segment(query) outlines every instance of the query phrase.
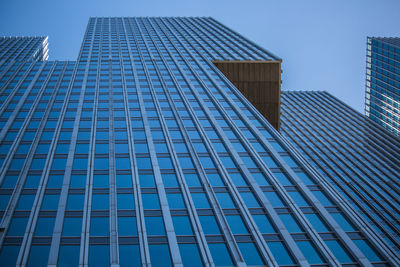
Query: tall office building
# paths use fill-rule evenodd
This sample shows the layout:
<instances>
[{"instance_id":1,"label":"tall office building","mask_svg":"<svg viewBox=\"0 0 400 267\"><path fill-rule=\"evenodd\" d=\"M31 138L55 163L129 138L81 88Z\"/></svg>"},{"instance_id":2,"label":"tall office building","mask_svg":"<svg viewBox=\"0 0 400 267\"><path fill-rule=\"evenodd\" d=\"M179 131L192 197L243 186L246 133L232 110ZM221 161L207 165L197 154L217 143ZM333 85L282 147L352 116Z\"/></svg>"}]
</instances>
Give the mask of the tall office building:
<instances>
[{"instance_id":1,"label":"tall office building","mask_svg":"<svg viewBox=\"0 0 400 267\"><path fill-rule=\"evenodd\" d=\"M281 133L288 138L313 166L330 186L336 189L382 236L399 254L400 247L400 141L385 130L382 126L356 111L326 92L298 91L285 91L282 95Z\"/></svg>"},{"instance_id":2,"label":"tall office building","mask_svg":"<svg viewBox=\"0 0 400 267\"><path fill-rule=\"evenodd\" d=\"M211 18L90 18L77 61L17 61L0 66L1 97L0 116L0 158L2 162L0 173L0 261L2 266L148 266L245 266L249 265L316 266L400 265L400 260L395 250L341 194L325 180L279 132L280 59Z\"/></svg>"},{"instance_id":3,"label":"tall office building","mask_svg":"<svg viewBox=\"0 0 400 267\"><path fill-rule=\"evenodd\" d=\"M400 38L391 38L367 37L367 53L366 86L366 105L365 109L366 115L384 127L395 135L400 136Z\"/></svg>"}]
</instances>

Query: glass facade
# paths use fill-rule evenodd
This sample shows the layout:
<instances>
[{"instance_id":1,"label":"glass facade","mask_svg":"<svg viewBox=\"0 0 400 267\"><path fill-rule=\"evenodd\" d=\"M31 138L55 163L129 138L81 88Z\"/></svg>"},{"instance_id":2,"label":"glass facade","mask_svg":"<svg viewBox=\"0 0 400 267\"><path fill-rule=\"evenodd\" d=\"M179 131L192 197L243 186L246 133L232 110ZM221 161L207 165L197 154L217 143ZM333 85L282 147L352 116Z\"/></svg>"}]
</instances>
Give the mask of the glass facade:
<instances>
[{"instance_id":1,"label":"glass facade","mask_svg":"<svg viewBox=\"0 0 400 267\"><path fill-rule=\"evenodd\" d=\"M366 115L384 127L395 135L400 136L400 38L367 37L367 57L366 80Z\"/></svg>"},{"instance_id":2,"label":"glass facade","mask_svg":"<svg viewBox=\"0 0 400 267\"><path fill-rule=\"evenodd\" d=\"M400 175L400 141L375 122L352 109L342 102L326 92L297 91L293 92L287 91L282 94L282 134L306 157L308 161L325 181L346 199L364 218L369 225L373 226L376 230L398 254L400 250L400 226L399 222L400 214L400 185L399 181Z\"/></svg>"},{"instance_id":3,"label":"glass facade","mask_svg":"<svg viewBox=\"0 0 400 267\"><path fill-rule=\"evenodd\" d=\"M48 60L48 37L0 37L0 62L21 61L27 60L34 61Z\"/></svg>"},{"instance_id":4,"label":"glass facade","mask_svg":"<svg viewBox=\"0 0 400 267\"><path fill-rule=\"evenodd\" d=\"M0 65L1 102L0 109L0 216L0 262L5 266L136 266L242 266L269 265L273 266L342 265L400 265L400 260L395 251L345 198L327 183L292 145L286 141L213 64L212 60L251 61L280 59L211 18L160 18L90 18L77 61L19 61Z\"/></svg>"}]
</instances>

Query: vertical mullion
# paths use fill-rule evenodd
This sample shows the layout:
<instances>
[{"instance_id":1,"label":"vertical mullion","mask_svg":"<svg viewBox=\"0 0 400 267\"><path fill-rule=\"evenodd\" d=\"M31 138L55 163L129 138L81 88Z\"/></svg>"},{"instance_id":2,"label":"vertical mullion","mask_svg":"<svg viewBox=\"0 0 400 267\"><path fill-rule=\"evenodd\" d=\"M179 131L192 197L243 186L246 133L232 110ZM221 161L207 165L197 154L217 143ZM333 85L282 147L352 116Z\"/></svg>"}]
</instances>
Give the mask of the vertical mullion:
<instances>
[{"instance_id":1,"label":"vertical mullion","mask_svg":"<svg viewBox=\"0 0 400 267\"><path fill-rule=\"evenodd\" d=\"M143 99L139 84L138 99L140 104L146 136L147 143L153 168L154 176L156 183L157 191L160 204L162 212L163 219L167 234L169 249L171 253L171 257L172 261L175 266L182 266L182 262L173 225L170 211L163 182L161 178L161 174L152 138L149 124ZM139 45L135 35L135 40L141 60L150 89L150 91L154 89L148 72L147 65L144 59ZM151 53L144 35L139 24L137 19L135 17L135 22L138 27L140 35L144 42L147 50L151 56Z\"/></svg>"},{"instance_id":2,"label":"vertical mullion","mask_svg":"<svg viewBox=\"0 0 400 267\"><path fill-rule=\"evenodd\" d=\"M133 185L135 202L136 212L136 216L138 232L140 251L142 266L146 266L150 265L150 253L149 251L147 235L144 217L144 211L142 203L141 193L138 176L139 177L134 146L131 118L129 108L128 94L125 82L124 75L122 75L123 79L123 89L126 117L128 136L128 141L130 157L131 168ZM134 61L132 57L131 45L128 37L127 39L127 44L129 56L135 82L136 91L140 90L139 89L139 79L135 69ZM130 26L130 18L126 19L124 18L122 21L125 36L127 37L127 28L125 22L126 20ZM122 69L122 74L124 74L124 69Z\"/></svg>"}]
</instances>

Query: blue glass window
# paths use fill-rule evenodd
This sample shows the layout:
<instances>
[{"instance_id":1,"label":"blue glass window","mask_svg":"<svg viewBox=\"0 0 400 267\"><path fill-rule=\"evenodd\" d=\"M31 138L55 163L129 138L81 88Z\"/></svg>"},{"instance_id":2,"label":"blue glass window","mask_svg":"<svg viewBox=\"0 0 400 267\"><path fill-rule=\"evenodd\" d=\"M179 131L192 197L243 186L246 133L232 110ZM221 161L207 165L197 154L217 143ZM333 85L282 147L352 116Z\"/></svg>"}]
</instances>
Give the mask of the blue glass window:
<instances>
[{"instance_id":1,"label":"blue glass window","mask_svg":"<svg viewBox=\"0 0 400 267\"><path fill-rule=\"evenodd\" d=\"M117 188L132 188L132 177L129 175L116 175L116 182Z\"/></svg>"},{"instance_id":2,"label":"blue glass window","mask_svg":"<svg viewBox=\"0 0 400 267\"><path fill-rule=\"evenodd\" d=\"M203 231L206 235L216 235L221 234L221 232L216 220L214 216L199 216L199 218Z\"/></svg>"},{"instance_id":3,"label":"blue glass window","mask_svg":"<svg viewBox=\"0 0 400 267\"><path fill-rule=\"evenodd\" d=\"M265 265L264 261L263 261L257 248L253 243L238 243L238 246L245 261L247 265Z\"/></svg>"},{"instance_id":4,"label":"blue glass window","mask_svg":"<svg viewBox=\"0 0 400 267\"><path fill-rule=\"evenodd\" d=\"M96 139L99 140L109 140L109 135L108 131L97 131L96 134Z\"/></svg>"},{"instance_id":5,"label":"blue glass window","mask_svg":"<svg viewBox=\"0 0 400 267\"><path fill-rule=\"evenodd\" d=\"M210 168L215 168L215 166L211 158L209 157L199 157L201 164L205 169Z\"/></svg>"},{"instance_id":6,"label":"blue glass window","mask_svg":"<svg viewBox=\"0 0 400 267\"><path fill-rule=\"evenodd\" d=\"M233 234L248 234L248 232L247 228L244 223L243 220L240 215L230 215L225 217Z\"/></svg>"},{"instance_id":7,"label":"blue glass window","mask_svg":"<svg viewBox=\"0 0 400 267\"><path fill-rule=\"evenodd\" d=\"M255 197L252 192L242 192L240 194L245 203L247 207L251 208L256 207L260 207L260 205L256 198Z\"/></svg>"},{"instance_id":8,"label":"blue glass window","mask_svg":"<svg viewBox=\"0 0 400 267\"><path fill-rule=\"evenodd\" d=\"M74 169L72 170L86 170L88 167L88 158L84 158L80 157L81 158L74 158L73 164L72 168Z\"/></svg>"},{"instance_id":9,"label":"blue glass window","mask_svg":"<svg viewBox=\"0 0 400 267\"><path fill-rule=\"evenodd\" d=\"M139 245L119 245L119 261L120 267L130 267L141 266L140 251Z\"/></svg>"},{"instance_id":10,"label":"blue glass window","mask_svg":"<svg viewBox=\"0 0 400 267\"><path fill-rule=\"evenodd\" d=\"M185 157L179 156L178 158L181 168L186 169L193 169L194 167L192 160L190 157Z\"/></svg>"},{"instance_id":11,"label":"blue glass window","mask_svg":"<svg viewBox=\"0 0 400 267\"><path fill-rule=\"evenodd\" d=\"M303 232L302 230L295 219L293 217L291 214L279 214L279 216L282 221L287 229L290 233L299 232Z\"/></svg>"},{"instance_id":12,"label":"blue glass window","mask_svg":"<svg viewBox=\"0 0 400 267\"><path fill-rule=\"evenodd\" d=\"M14 158L11 163L10 167L8 168L11 170L21 170L25 161L25 159L18 158ZM34 165L31 165L31 169L35 168L34 167Z\"/></svg>"},{"instance_id":13,"label":"blue glass window","mask_svg":"<svg viewBox=\"0 0 400 267\"><path fill-rule=\"evenodd\" d=\"M217 198L219 203L222 208L236 208L236 206L231 197L229 194L230 193L216 193Z\"/></svg>"},{"instance_id":14,"label":"blue glass window","mask_svg":"<svg viewBox=\"0 0 400 267\"><path fill-rule=\"evenodd\" d=\"M107 217L91 217L90 230L90 235L93 236L108 236L109 234L109 218Z\"/></svg>"},{"instance_id":15,"label":"blue glass window","mask_svg":"<svg viewBox=\"0 0 400 267\"><path fill-rule=\"evenodd\" d=\"M188 216L172 216L173 223L176 235L193 235L193 232L191 224Z\"/></svg>"},{"instance_id":16,"label":"blue glass window","mask_svg":"<svg viewBox=\"0 0 400 267\"><path fill-rule=\"evenodd\" d=\"M289 166L290 167L298 167L298 164L291 158L293 157L287 156L282 156L282 157L284 160Z\"/></svg>"},{"instance_id":17,"label":"blue glass window","mask_svg":"<svg viewBox=\"0 0 400 267\"><path fill-rule=\"evenodd\" d=\"M115 152L118 153L129 153L129 148L128 144L115 144Z\"/></svg>"},{"instance_id":18,"label":"blue glass window","mask_svg":"<svg viewBox=\"0 0 400 267\"><path fill-rule=\"evenodd\" d=\"M334 240L326 240L325 242L326 244L335 256L339 261L341 263L348 263L353 262L353 260L343 247L338 241Z\"/></svg>"},{"instance_id":19,"label":"blue glass window","mask_svg":"<svg viewBox=\"0 0 400 267\"><path fill-rule=\"evenodd\" d=\"M258 227L261 233L274 233L276 232L271 224L269 220L266 216L267 215L252 215L252 216Z\"/></svg>"},{"instance_id":20,"label":"blue glass window","mask_svg":"<svg viewBox=\"0 0 400 267\"><path fill-rule=\"evenodd\" d=\"M134 144L134 148L137 154L138 153L148 153L149 151L148 152L148 147L146 143L136 143ZM143 165L146 166L146 164L148 165L148 163L147 163L144 162ZM141 166L141 164L139 164L140 160L139 162L138 160L138 165ZM141 168L146 169L147 167L143 167Z\"/></svg>"},{"instance_id":21,"label":"blue glass window","mask_svg":"<svg viewBox=\"0 0 400 267\"><path fill-rule=\"evenodd\" d=\"M210 208L210 206L207 198L205 194L203 193L192 193L191 195L194 202L195 207L199 209L206 208L204 209Z\"/></svg>"},{"instance_id":22,"label":"blue glass window","mask_svg":"<svg viewBox=\"0 0 400 267\"><path fill-rule=\"evenodd\" d=\"M68 154L69 150L69 148L70 144L58 143L60 144L57 144L56 148L56 152L54 153L59 154Z\"/></svg>"},{"instance_id":23,"label":"blue glass window","mask_svg":"<svg viewBox=\"0 0 400 267\"><path fill-rule=\"evenodd\" d=\"M158 196L157 194L142 194L142 198L143 206L144 209L160 209L160 206Z\"/></svg>"},{"instance_id":24,"label":"blue glass window","mask_svg":"<svg viewBox=\"0 0 400 267\"><path fill-rule=\"evenodd\" d=\"M300 179L301 180L302 180L305 185L313 185L315 184L308 175L302 172L296 172L296 174Z\"/></svg>"},{"instance_id":25,"label":"blue glass window","mask_svg":"<svg viewBox=\"0 0 400 267\"><path fill-rule=\"evenodd\" d=\"M200 267L203 266L203 263L200 256L198 248L196 244L179 244L179 248L182 260L184 266L191 266L195 267L196 266Z\"/></svg>"},{"instance_id":26,"label":"blue glass window","mask_svg":"<svg viewBox=\"0 0 400 267\"><path fill-rule=\"evenodd\" d=\"M58 194L46 194L43 199L42 205L41 208L43 210L57 210L58 206L59 196Z\"/></svg>"},{"instance_id":27,"label":"blue glass window","mask_svg":"<svg viewBox=\"0 0 400 267\"><path fill-rule=\"evenodd\" d=\"M327 232L329 231L326 225L325 224L320 218L317 214L305 214L306 217L318 233L319 232Z\"/></svg>"},{"instance_id":28,"label":"blue glass window","mask_svg":"<svg viewBox=\"0 0 400 267\"><path fill-rule=\"evenodd\" d=\"M116 159L115 157L116 169L119 170L123 170L132 168L130 166L130 158L126 157L128 158L123 158L117 157Z\"/></svg>"},{"instance_id":29,"label":"blue glass window","mask_svg":"<svg viewBox=\"0 0 400 267\"><path fill-rule=\"evenodd\" d=\"M28 220L28 218L26 217L14 217L11 221L7 234L9 236L22 236L24 235Z\"/></svg>"},{"instance_id":30,"label":"blue glass window","mask_svg":"<svg viewBox=\"0 0 400 267\"><path fill-rule=\"evenodd\" d=\"M183 199L182 194L178 193L169 193L168 195L167 193L167 198L170 209L185 209L186 207Z\"/></svg>"},{"instance_id":31,"label":"blue glass window","mask_svg":"<svg viewBox=\"0 0 400 267\"><path fill-rule=\"evenodd\" d=\"M211 186L216 187L224 186L225 185L221 178L219 174L207 174L207 178L211 185Z\"/></svg>"},{"instance_id":32,"label":"blue glass window","mask_svg":"<svg viewBox=\"0 0 400 267\"><path fill-rule=\"evenodd\" d=\"M35 170L42 171L44 167L46 160L47 159L41 158L34 158L31 164L30 170Z\"/></svg>"},{"instance_id":33,"label":"blue glass window","mask_svg":"<svg viewBox=\"0 0 400 267\"><path fill-rule=\"evenodd\" d=\"M36 149L36 153L39 154L47 154L49 150L50 146L49 144L39 144Z\"/></svg>"},{"instance_id":34,"label":"blue glass window","mask_svg":"<svg viewBox=\"0 0 400 267\"><path fill-rule=\"evenodd\" d=\"M173 169L173 165L171 159L166 157L158 157L158 162L161 169Z\"/></svg>"},{"instance_id":35,"label":"blue glass window","mask_svg":"<svg viewBox=\"0 0 400 267\"><path fill-rule=\"evenodd\" d=\"M270 168L277 168L278 166L274 159L271 157L265 156L261 156L262 159L269 169Z\"/></svg>"},{"instance_id":36,"label":"blue glass window","mask_svg":"<svg viewBox=\"0 0 400 267\"><path fill-rule=\"evenodd\" d=\"M5 176L3 181L1 185L1 188L14 188L18 179L18 176L10 175L6 175L8 176Z\"/></svg>"},{"instance_id":37,"label":"blue glass window","mask_svg":"<svg viewBox=\"0 0 400 267\"><path fill-rule=\"evenodd\" d=\"M150 158L136 158L137 165L138 169L152 169L152 166Z\"/></svg>"},{"instance_id":38,"label":"blue glass window","mask_svg":"<svg viewBox=\"0 0 400 267\"><path fill-rule=\"evenodd\" d=\"M145 221L146 229L148 235L165 235L165 231L164 224L162 217L145 217Z\"/></svg>"},{"instance_id":39,"label":"blue glass window","mask_svg":"<svg viewBox=\"0 0 400 267\"><path fill-rule=\"evenodd\" d=\"M94 175L93 178L93 187L96 188L108 188L109 186L109 176L107 175Z\"/></svg>"},{"instance_id":40,"label":"blue glass window","mask_svg":"<svg viewBox=\"0 0 400 267\"><path fill-rule=\"evenodd\" d=\"M278 143L276 142L270 142L270 143L272 146L276 151L277 152L285 152L284 148Z\"/></svg>"},{"instance_id":41,"label":"blue glass window","mask_svg":"<svg viewBox=\"0 0 400 267\"><path fill-rule=\"evenodd\" d=\"M84 188L86 183L86 175L71 175L70 186L70 188Z\"/></svg>"},{"instance_id":42,"label":"blue glass window","mask_svg":"<svg viewBox=\"0 0 400 267\"><path fill-rule=\"evenodd\" d=\"M155 185L154 176L151 174L140 174L139 177L139 182L141 187L155 187Z\"/></svg>"},{"instance_id":43,"label":"blue glass window","mask_svg":"<svg viewBox=\"0 0 400 267\"><path fill-rule=\"evenodd\" d=\"M273 173L273 174L282 185L286 186L293 185L293 184L284 173Z\"/></svg>"},{"instance_id":44,"label":"blue glass window","mask_svg":"<svg viewBox=\"0 0 400 267\"><path fill-rule=\"evenodd\" d=\"M265 195L270 202L273 207L282 207L286 206L276 192L264 192Z\"/></svg>"},{"instance_id":45,"label":"blue glass window","mask_svg":"<svg viewBox=\"0 0 400 267\"><path fill-rule=\"evenodd\" d=\"M25 182L24 188L37 188L40 182L41 176L35 175L28 175Z\"/></svg>"},{"instance_id":46,"label":"blue glass window","mask_svg":"<svg viewBox=\"0 0 400 267\"><path fill-rule=\"evenodd\" d=\"M66 267L75 266L79 265L80 247L81 246L75 245L61 245L59 250L59 254L57 266L60 267Z\"/></svg>"},{"instance_id":47,"label":"blue glass window","mask_svg":"<svg viewBox=\"0 0 400 267\"><path fill-rule=\"evenodd\" d=\"M149 245L150 255L151 262L152 266L172 266L171 258L168 245L160 244L152 244L154 245Z\"/></svg>"},{"instance_id":48,"label":"blue glass window","mask_svg":"<svg viewBox=\"0 0 400 267\"><path fill-rule=\"evenodd\" d=\"M315 196L321 203L324 206L333 206L333 204L325 194L321 191L311 191Z\"/></svg>"},{"instance_id":49,"label":"blue glass window","mask_svg":"<svg viewBox=\"0 0 400 267\"><path fill-rule=\"evenodd\" d=\"M85 195L81 194L69 194L68 197L66 210L83 210L84 206L84 201Z\"/></svg>"},{"instance_id":50,"label":"blue glass window","mask_svg":"<svg viewBox=\"0 0 400 267\"><path fill-rule=\"evenodd\" d=\"M351 223L340 213L332 213L329 215L331 215L344 231L353 231L355 230Z\"/></svg>"},{"instance_id":51,"label":"blue glass window","mask_svg":"<svg viewBox=\"0 0 400 267\"><path fill-rule=\"evenodd\" d=\"M367 241L359 239L360 240L353 240L353 241L356 245L363 253L368 259L369 261L374 262L382 261L382 259Z\"/></svg>"},{"instance_id":52,"label":"blue glass window","mask_svg":"<svg viewBox=\"0 0 400 267\"><path fill-rule=\"evenodd\" d=\"M258 168L258 167L255 162L251 157L247 156L242 156L241 158L248 169L249 168Z\"/></svg>"},{"instance_id":53,"label":"blue glass window","mask_svg":"<svg viewBox=\"0 0 400 267\"><path fill-rule=\"evenodd\" d=\"M313 244L309 241L297 241L296 243L307 260L310 264L321 264L325 263L325 262L318 252L316 250Z\"/></svg>"},{"instance_id":54,"label":"blue glass window","mask_svg":"<svg viewBox=\"0 0 400 267\"><path fill-rule=\"evenodd\" d=\"M51 169L54 170L61 170L65 169L66 164L66 160L68 159L64 158L54 158L53 161ZM86 165L85 169L87 167Z\"/></svg>"},{"instance_id":55,"label":"blue glass window","mask_svg":"<svg viewBox=\"0 0 400 267\"><path fill-rule=\"evenodd\" d=\"M76 144L75 151L75 153L80 154L88 154L89 152L89 144L85 144L79 143L80 144ZM96 153L98 153L97 150Z\"/></svg>"},{"instance_id":56,"label":"blue glass window","mask_svg":"<svg viewBox=\"0 0 400 267\"><path fill-rule=\"evenodd\" d=\"M39 217L34 234L36 236L52 236L54 227L55 219L54 217Z\"/></svg>"},{"instance_id":57,"label":"blue glass window","mask_svg":"<svg viewBox=\"0 0 400 267\"><path fill-rule=\"evenodd\" d=\"M270 184L270 183L265 176L261 173L252 173L252 175L253 177L260 186L269 186Z\"/></svg>"},{"instance_id":58,"label":"blue glass window","mask_svg":"<svg viewBox=\"0 0 400 267\"><path fill-rule=\"evenodd\" d=\"M50 249L50 246L44 245L32 245L30 251L27 266L31 267L46 266L47 266L49 253Z\"/></svg>"},{"instance_id":59,"label":"blue glass window","mask_svg":"<svg viewBox=\"0 0 400 267\"><path fill-rule=\"evenodd\" d=\"M9 200L11 196L12 195L0 195L0 210L5 210L7 207Z\"/></svg>"},{"instance_id":60,"label":"blue glass window","mask_svg":"<svg viewBox=\"0 0 400 267\"><path fill-rule=\"evenodd\" d=\"M247 182L244 180L243 176L239 173L230 173L229 175L236 187L237 186L247 186Z\"/></svg>"},{"instance_id":61,"label":"blue glass window","mask_svg":"<svg viewBox=\"0 0 400 267\"><path fill-rule=\"evenodd\" d=\"M61 188L63 181L64 176L60 175L52 175L48 177L47 188Z\"/></svg>"},{"instance_id":62,"label":"blue glass window","mask_svg":"<svg viewBox=\"0 0 400 267\"><path fill-rule=\"evenodd\" d=\"M80 217L65 217L64 219L62 235L65 236L80 236L81 234L82 222L82 218Z\"/></svg>"},{"instance_id":63,"label":"blue glass window","mask_svg":"<svg viewBox=\"0 0 400 267\"><path fill-rule=\"evenodd\" d=\"M201 183L197 174L184 174L184 177L186 182L189 187L201 187Z\"/></svg>"},{"instance_id":64,"label":"blue glass window","mask_svg":"<svg viewBox=\"0 0 400 267\"><path fill-rule=\"evenodd\" d=\"M89 248L89 266L96 267L109 267L110 265L110 250L108 245L90 245Z\"/></svg>"},{"instance_id":65,"label":"blue glass window","mask_svg":"<svg viewBox=\"0 0 400 267\"><path fill-rule=\"evenodd\" d=\"M299 192L295 191L290 191L288 192L290 196L296 204L297 205L301 207L307 206L311 206L310 205Z\"/></svg>"},{"instance_id":66,"label":"blue glass window","mask_svg":"<svg viewBox=\"0 0 400 267\"><path fill-rule=\"evenodd\" d=\"M3 246L0 253L0 261L3 267L14 267L17 259L20 248L20 246L10 245L3 245Z\"/></svg>"},{"instance_id":67,"label":"blue glass window","mask_svg":"<svg viewBox=\"0 0 400 267\"><path fill-rule=\"evenodd\" d=\"M290 265L294 264L294 262L287 249L282 242L267 242L267 244L272 254L279 265Z\"/></svg>"},{"instance_id":68,"label":"blue glass window","mask_svg":"<svg viewBox=\"0 0 400 267\"><path fill-rule=\"evenodd\" d=\"M227 246L223 243L215 243L211 244L212 243L208 244L210 251L214 261L214 264L217 266L232 266L234 265L231 258L230 254L228 251Z\"/></svg>"},{"instance_id":69,"label":"blue glass window","mask_svg":"<svg viewBox=\"0 0 400 267\"><path fill-rule=\"evenodd\" d=\"M175 174L162 174L162 179L165 187L178 187L178 182Z\"/></svg>"},{"instance_id":70,"label":"blue glass window","mask_svg":"<svg viewBox=\"0 0 400 267\"><path fill-rule=\"evenodd\" d=\"M109 206L109 195L107 194L93 194L92 201L92 209L95 210L108 210Z\"/></svg>"},{"instance_id":71,"label":"blue glass window","mask_svg":"<svg viewBox=\"0 0 400 267\"><path fill-rule=\"evenodd\" d=\"M136 217L118 217L118 232L119 236L136 236L137 234L137 230Z\"/></svg>"},{"instance_id":72,"label":"blue glass window","mask_svg":"<svg viewBox=\"0 0 400 267\"><path fill-rule=\"evenodd\" d=\"M95 170L108 170L109 168L109 162L108 158L95 158Z\"/></svg>"},{"instance_id":73,"label":"blue glass window","mask_svg":"<svg viewBox=\"0 0 400 267\"><path fill-rule=\"evenodd\" d=\"M133 194L117 194L117 208L120 210L131 210L135 209L134 197Z\"/></svg>"}]
</instances>

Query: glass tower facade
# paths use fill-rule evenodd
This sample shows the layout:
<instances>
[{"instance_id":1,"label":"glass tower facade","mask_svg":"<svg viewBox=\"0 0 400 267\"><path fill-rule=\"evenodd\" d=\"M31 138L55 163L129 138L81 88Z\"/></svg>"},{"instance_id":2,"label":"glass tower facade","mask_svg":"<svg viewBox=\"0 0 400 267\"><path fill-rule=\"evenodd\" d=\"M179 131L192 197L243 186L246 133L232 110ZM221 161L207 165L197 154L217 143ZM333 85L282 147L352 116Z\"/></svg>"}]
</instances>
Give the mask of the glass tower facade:
<instances>
[{"instance_id":1,"label":"glass tower facade","mask_svg":"<svg viewBox=\"0 0 400 267\"><path fill-rule=\"evenodd\" d=\"M0 62L21 61L28 60L33 61L48 60L48 37L0 37Z\"/></svg>"},{"instance_id":2,"label":"glass tower facade","mask_svg":"<svg viewBox=\"0 0 400 267\"><path fill-rule=\"evenodd\" d=\"M277 61L277 57L211 18L90 18L77 61L22 61L0 65L1 102L0 109L0 160L0 262L2 266L204 266L323 266L400 265L400 259L395 250L347 199L328 183L307 161L250 103L214 65L213 61Z\"/></svg>"},{"instance_id":3,"label":"glass tower facade","mask_svg":"<svg viewBox=\"0 0 400 267\"><path fill-rule=\"evenodd\" d=\"M366 108L365 106L366 115L384 127L395 135L400 136L400 38L367 37L367 42L366 94Z\"/></svg>"},{"instance_id":4,"label":"glass tower facade","mask_svg":"<svg viewBox=\"0 0 400 267\"><path fill-rule=\"evenodd\" d=\"M400 247L400 215L399 211L400 203L400 141L375 122L359 113L326 92L319 92L305 91L291 92L287 91L282 94L282 134L290 140L307 159L324 179L328 183L338 191L382 236L399 254Z\"/></svg>"}]
</instances>

